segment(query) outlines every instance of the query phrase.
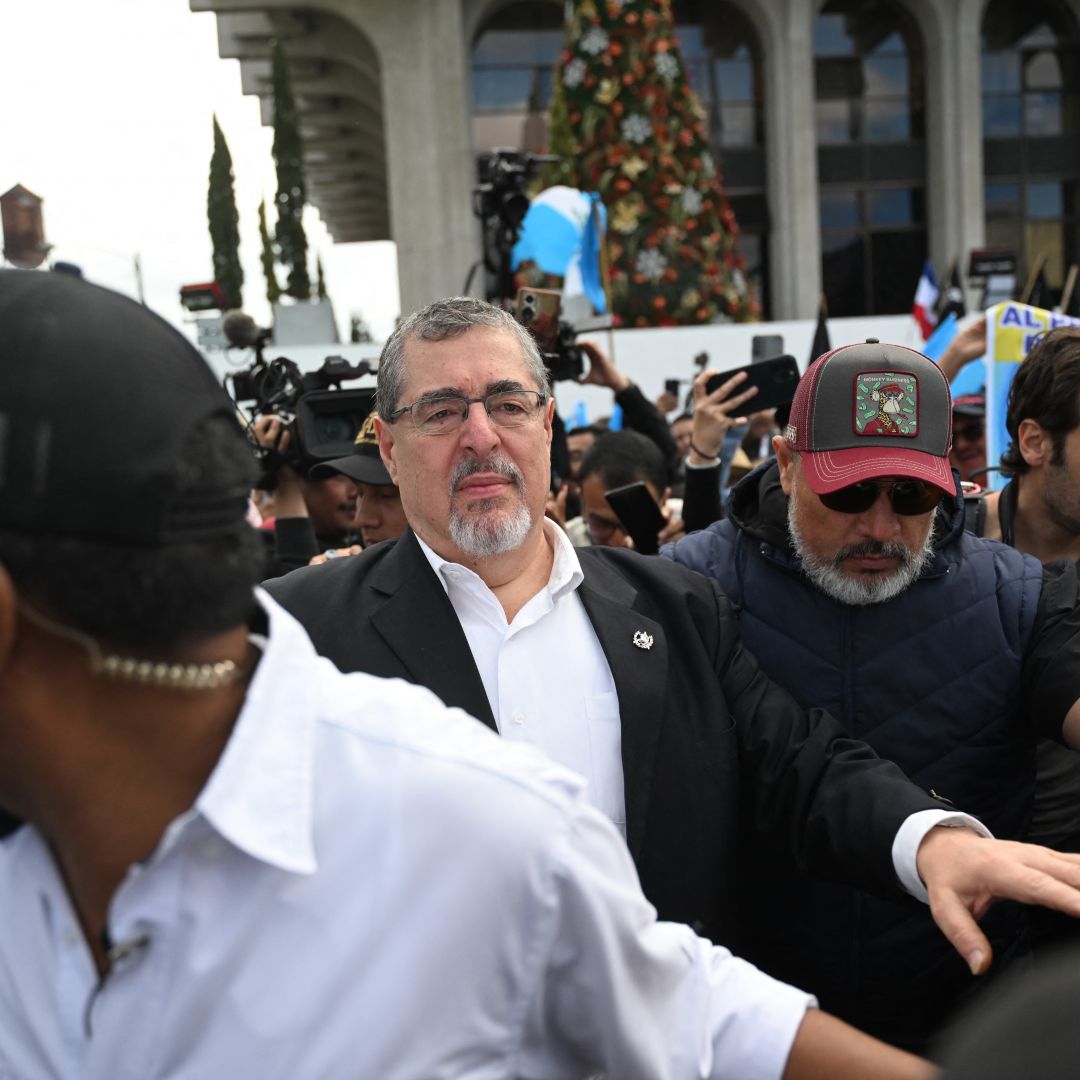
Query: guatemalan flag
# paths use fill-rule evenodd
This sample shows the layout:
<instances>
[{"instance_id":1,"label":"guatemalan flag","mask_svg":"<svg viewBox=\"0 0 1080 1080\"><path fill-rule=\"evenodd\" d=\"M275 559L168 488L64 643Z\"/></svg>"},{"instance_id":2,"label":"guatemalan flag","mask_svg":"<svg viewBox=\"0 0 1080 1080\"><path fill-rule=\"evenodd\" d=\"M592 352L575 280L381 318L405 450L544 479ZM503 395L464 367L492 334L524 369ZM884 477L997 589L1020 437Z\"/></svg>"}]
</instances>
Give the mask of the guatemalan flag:
<instances>
[{"instance_id":1,"label":"guatemalan flag","mask_svg":"<svg viewBox=\"0 0 1080 1080\"><path fill-rule=\"evenodd\" d=\"M600 268L600 243L606 228L606 211L597 193L590 194L564 186L553 186L539 193L532 201L523 222L518 240L512 251L512 268L516 269L523 261L530 260L546 273L562 276L564 280L563 295L565 299L584 293L597 315L607 312Z\"/></svg>"},{"instance_id":2,"label":"guatemalan flag","mask_svg":"<svg viewBox=\"0 0 1080 1080\"><path fill-rule=\"evenodd\" d=\"M926 260L917 286L913 304L913 315L919 326L924 341L929 338L936 324L935 308L939 295L939 288L933 268L929 260Z\"/></svg>"}]
</instances>

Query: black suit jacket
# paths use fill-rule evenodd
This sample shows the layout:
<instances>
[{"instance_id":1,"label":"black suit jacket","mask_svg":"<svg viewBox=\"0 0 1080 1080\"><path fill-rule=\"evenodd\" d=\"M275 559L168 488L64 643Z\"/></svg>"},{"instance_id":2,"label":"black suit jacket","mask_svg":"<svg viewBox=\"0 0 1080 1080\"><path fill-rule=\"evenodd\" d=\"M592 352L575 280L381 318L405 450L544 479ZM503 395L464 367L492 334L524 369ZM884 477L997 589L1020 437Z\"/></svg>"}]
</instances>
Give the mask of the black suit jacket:
<instances>
[{"instance_id":1,"label":"black suit jacket","mask_svg":"<svg viewBox=\"0 0 1080 1080\"><path fill-rule=\"evenodd\" d=\"M578 592L609 663L619 697L628 844L646 893L663 918L686 922L716 941L734 942L739 841L766 844L805 868L895 896L898 888L891 860L891 840L909 812L941 807L861 743L847 738L827 713L804 710L765 677L744 647L727 599L714 582L669 561L610 548L578 549L584 579ZM432 689L447 705L459 706L494 729L496 724L466 639L450 601L412 533L378 545L360 555L300 570L266 584L268 591L306 627L318 651L344 670L405 679ZM640 630L652 637L650 649L635 647L634 636ZM537 659L558 679L558 656Z\"/></svg>"}]
</instances>

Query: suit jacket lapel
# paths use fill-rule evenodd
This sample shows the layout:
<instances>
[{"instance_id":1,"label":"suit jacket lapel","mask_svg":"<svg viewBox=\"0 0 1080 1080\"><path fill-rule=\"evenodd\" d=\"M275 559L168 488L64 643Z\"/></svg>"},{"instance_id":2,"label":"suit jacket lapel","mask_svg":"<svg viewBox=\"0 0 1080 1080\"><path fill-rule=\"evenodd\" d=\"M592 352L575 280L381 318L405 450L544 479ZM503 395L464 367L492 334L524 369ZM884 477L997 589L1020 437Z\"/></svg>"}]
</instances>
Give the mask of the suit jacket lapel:
<instances>
[{"instance_id":1,"label":"suit jacket lapel","mask_svg":"<svg viewBox=\"0 0 1080 1080\"><path fill-rule=\"evenodd\" d=\"M579 594L611 668L619 699L628 845L635 859L640 853L650 795L654 760L666 709L666 688L669 664L667 639L663 627L657 622L634 610L637 592L627 581L606 565L591 558L581 558L584 577Z\"/></svg>"},{"instance_id":2,"label":"suit jacket lapel","mask_svg":"<svg viewBox=\"0 0 1080 1080\"><path fill-rule=\"evenodd\" d=\"M372 614L372 624L401 663L411 681L430 689L447 705L460 707L493 729L497 729L487 696L460 623L445 591L410 530L397 543L394 550L368 578L368 586L387 599Z\"/></svg>"}]
</instances>

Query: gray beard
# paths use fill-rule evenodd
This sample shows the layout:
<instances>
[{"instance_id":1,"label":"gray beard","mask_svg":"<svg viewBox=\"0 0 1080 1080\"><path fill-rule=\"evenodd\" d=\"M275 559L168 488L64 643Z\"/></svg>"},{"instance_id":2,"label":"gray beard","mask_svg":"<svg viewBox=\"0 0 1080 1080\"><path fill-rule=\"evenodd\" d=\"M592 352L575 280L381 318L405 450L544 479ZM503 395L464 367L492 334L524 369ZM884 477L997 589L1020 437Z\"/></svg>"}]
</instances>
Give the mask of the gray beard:
<instances>
[{"instance_id":1,"label":"gray beard","mask_svg":"<svg viewBox=\"0 0 1080 1080\"><path fill-rule=\"evenodd\" d=\"M900 543L881 543L873 541L841 548L831 560L822 559L810 551L797 526L794 510L794 498L788 498L788 530L792 545L800 561L803 574L823 593L839 603L850 606L862 606L888 601L899 595L918 579L933 558L933 528L929 530L923 548L916 554ZM882 555L899 559L901 564L892 572L864 579L854 577L842 570L842 563L848 558L860 555Z\"/></svg>"},{"instance_id":2,"label":"gray beard","mask_svg":"<svg viewBox=\"0 0 1080 1080\"><path fill-rule=\"evenodd\" d=\"M452 542L463 552L478 557L486 557L504 554L516 549L527 539L533 524L527 505L525 481L519 470L507 457L495 457L487 461L463 460L455 470L450 480L450 500L449 532ZM473 505L471 514L461 513L454 500L457 487L464 478L478 472L495 472L512 480L516 487L520 500L515 508L509 511L487 513L500 507L501 499L482 500Z\"/></svg>"}]
</instances>

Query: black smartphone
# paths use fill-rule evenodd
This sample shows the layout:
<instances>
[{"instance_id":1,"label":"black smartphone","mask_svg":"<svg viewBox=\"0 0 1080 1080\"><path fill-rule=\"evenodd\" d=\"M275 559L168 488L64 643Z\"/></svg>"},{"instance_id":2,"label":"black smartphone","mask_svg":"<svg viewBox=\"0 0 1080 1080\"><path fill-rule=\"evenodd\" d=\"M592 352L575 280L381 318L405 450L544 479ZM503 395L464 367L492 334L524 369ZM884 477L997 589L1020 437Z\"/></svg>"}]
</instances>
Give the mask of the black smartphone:
<instances>
[{"instance_id":1,"label":"black smartphone","mask_svg":"<svg viewBox=\"0 0 1080 1080\"><path fill-rule=\"evenodd\" d=\"M625 532L631 537L638 552L644 554L656 554L659 548L657 536L667 523L655 500L643 482L638 482L606 491L605 497L621 523Z\"/></svg>"},{"instance_id":2,"label":"black smartphone","mask_svg":"<svg viewBox=\"0 0 1080 1080\"><path fill-rule=\"evenodd\" d=\"M666 379L664 384L665 388L665 392L678 398L680 390L680 380L676 378L674 379Z\"/></svg>"},{"instance_id":3,"label":"black smartphone","mask_svg":"<svg viewBox=\"0 0 1080 1080\"><path fill-rule=\"evenodd\" d=\"M796 359L788 354L770 360L760 361L741 368L726 371L709 379L706 385L706 392L711 393L739 372L747 372L747 377L732 393L741 394L755 385L759 392L741 407L747 412L755 412L788 404L792 401L801 376Z\"/></svg>"},{"instance_id":4,"label":"black smartphone","mask_svg":"<svg viewBox=\"0 0 1080 1080\"><path fill-rule=\"evenodd\" d=\"M754 335L752 339L752 347L751 362L758 363L779 357L784 353L783 335L765 334L763 335Z\"/></svg>"}]
</instances>

